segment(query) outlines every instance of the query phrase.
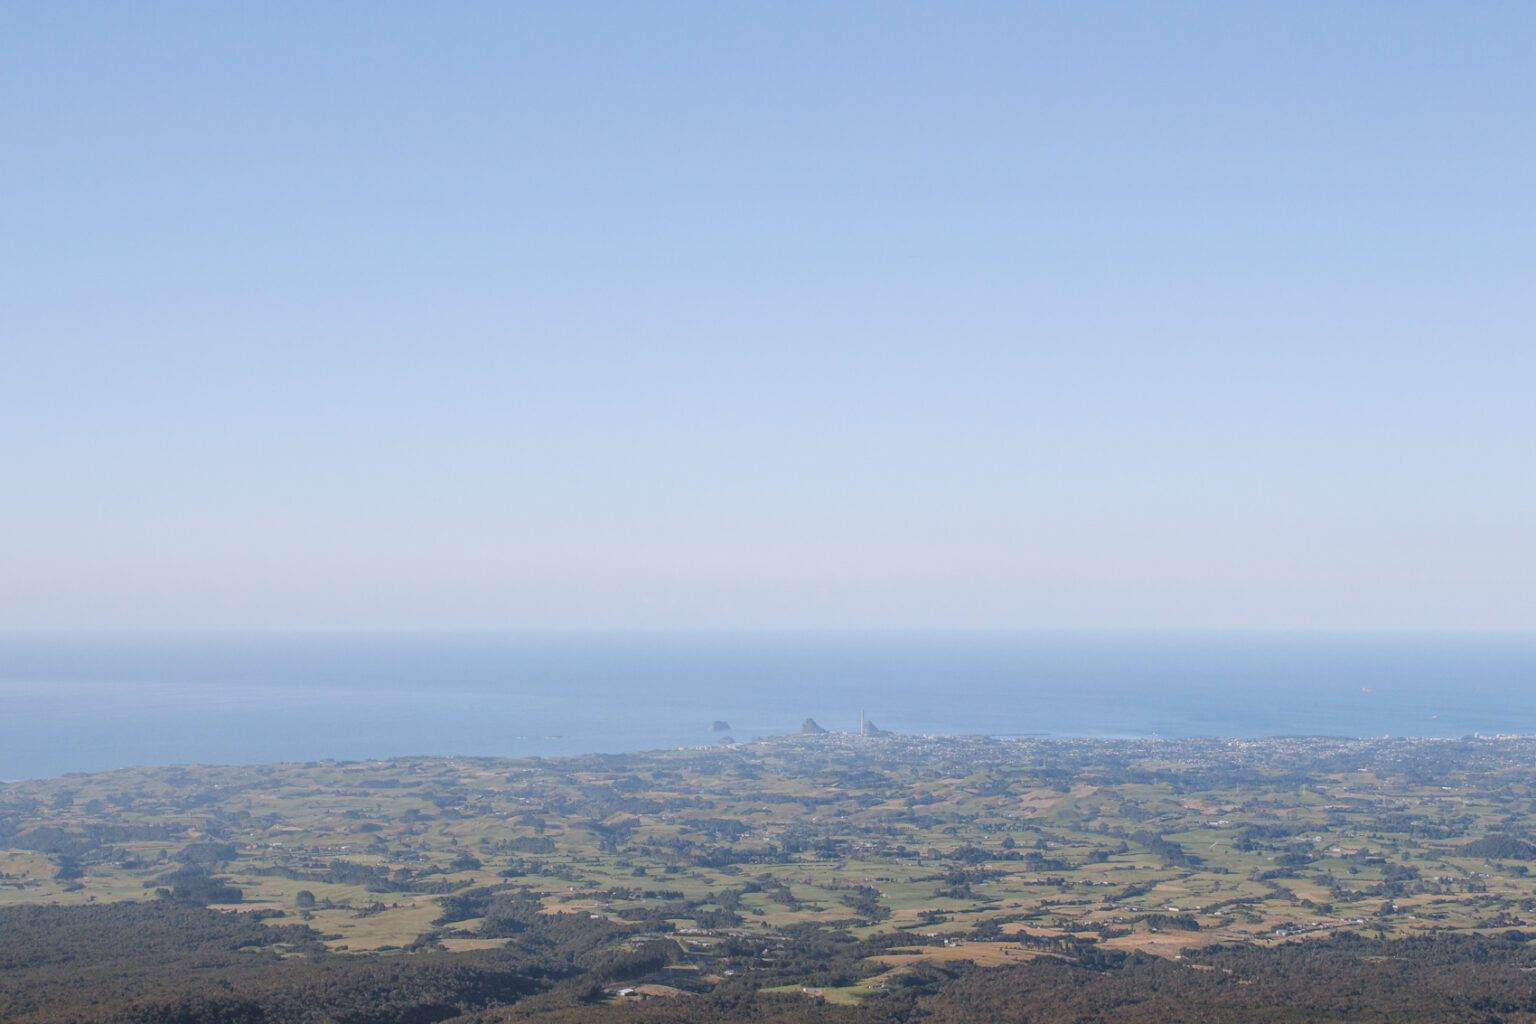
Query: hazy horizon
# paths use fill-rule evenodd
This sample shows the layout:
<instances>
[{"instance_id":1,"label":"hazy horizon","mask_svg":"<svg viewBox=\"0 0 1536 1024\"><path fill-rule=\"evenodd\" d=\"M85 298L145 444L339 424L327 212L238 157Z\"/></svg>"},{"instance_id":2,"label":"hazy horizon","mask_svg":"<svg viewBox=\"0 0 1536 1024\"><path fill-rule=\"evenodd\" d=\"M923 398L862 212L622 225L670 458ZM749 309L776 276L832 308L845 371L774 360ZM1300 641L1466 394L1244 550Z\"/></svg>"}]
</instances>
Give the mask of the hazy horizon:
<instances>
[{"instance_id":1,"label":"hazy horizon","mask_svg":"<svg viewBox=\"0 0 1536 1024\"><path fill-rule=\"evenodd\" d=\"M0 763L0 780L154 763L295 761L410 755L558 756L711 745L719 739L710 723L725 720L738 740L792 733L807 716L830 730L856 729L859 714L896 733L1122 738L1295 735L1457 737L1472 734L1536 734L1536 634L1331 634L1115 632L973 632L742 632L446 634L321 633L0 635Z\"/></svg>"}]
</instances>

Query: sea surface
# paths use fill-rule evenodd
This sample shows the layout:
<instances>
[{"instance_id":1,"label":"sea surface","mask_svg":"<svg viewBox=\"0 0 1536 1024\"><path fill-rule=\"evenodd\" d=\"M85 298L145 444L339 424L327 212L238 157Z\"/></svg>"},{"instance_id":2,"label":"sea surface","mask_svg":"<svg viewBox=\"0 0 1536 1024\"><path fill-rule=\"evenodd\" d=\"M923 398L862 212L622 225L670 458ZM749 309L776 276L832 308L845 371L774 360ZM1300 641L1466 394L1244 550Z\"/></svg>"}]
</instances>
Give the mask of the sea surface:
<instances>
[{"instance_id":1,"label":"sea surface","mask_svg":"<svg viewBox=\"0 0 1536 1024\"><path fill-rule=\"evenodd\" d=\"M1095 737L1426 736L1536 732L1536 635L953 633L426 635L321 634L0 635L0 780L161 763L245 763L430 754L522 756L612 752L711 744L713 720L724 720L737 740L794 732L807 716L831 730L855 730L861 710L879 727L910 733Z\"/></svg>"}]
</instances>

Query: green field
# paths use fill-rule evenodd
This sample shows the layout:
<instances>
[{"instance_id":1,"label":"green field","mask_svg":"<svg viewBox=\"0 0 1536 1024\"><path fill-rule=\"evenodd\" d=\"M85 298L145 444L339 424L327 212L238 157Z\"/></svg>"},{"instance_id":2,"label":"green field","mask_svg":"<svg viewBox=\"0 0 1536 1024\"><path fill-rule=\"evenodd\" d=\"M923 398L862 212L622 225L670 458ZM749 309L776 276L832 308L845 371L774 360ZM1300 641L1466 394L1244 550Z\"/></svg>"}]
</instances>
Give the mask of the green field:
<instances>
[{"instance_id":1,"label":"green field","mask_svg":"<svg viewBox=\"0 0 1536 1024\"><path fill-rule=\"evenodd\" d=\"M1397 741L1302 740L1125 742L879 738L826 735L702 750L549 760L425 759L248 767L143 768L0 787L0 904L200 898L210 884L232 887L210 901L233 912L258 912L270 924L306 922L335 950L474 949L501 942L481 916L487 899L501 892L538 900L545 912L589 915L636 927L626 934L678 936L702 978L714 967L718 942L758 937L766 943L806 924L862 937L899 930L914 946L888 963L1049 953L1089 944L1166 954L1219 941L1262 943L1345 930L1384 935L1508 930L1536 925L1536 879L1527 872L1536 817L1536 744L1529 740Z\"/></svg>"}]
</instances>

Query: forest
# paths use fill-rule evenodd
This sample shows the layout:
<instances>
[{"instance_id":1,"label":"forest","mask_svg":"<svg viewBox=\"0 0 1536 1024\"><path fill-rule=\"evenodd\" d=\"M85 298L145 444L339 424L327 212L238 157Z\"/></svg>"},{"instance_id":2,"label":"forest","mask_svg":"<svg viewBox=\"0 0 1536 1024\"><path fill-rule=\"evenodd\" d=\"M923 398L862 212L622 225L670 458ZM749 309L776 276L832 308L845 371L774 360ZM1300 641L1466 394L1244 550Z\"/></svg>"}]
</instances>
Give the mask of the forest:
<instances>
[{"instance_id":1,"label":"forest","mask_svg":"<svg viewBox=\"0 0 1536 1024\"><path fill-rule=\"evenodd\" d=\"M982 1021L1052 1024L1263 1021L1268 1022L1526 1022L1536 1010L1534 935L1376 939L1349 934L1264 948L1226 945L1191 951L1179 960L1134 953L1084 960L1050 956L1004 967L979 967L966 961L924 966L855 1005L764 988L759 979L743 978L702 993L675 992L659 998L612 999L613 985L663 975L681 951L667 943L621 956L599 954L587 937L522 930L498 950L355 956L332 953L304 927L272 928L249 917L161 900L90 907L13 907L0 910L0 1020L22 1024L49 1022L152 1024L394 1024L528 1022L687 1024L715 1021L874 1024L965 1024ZM835 963L840 957L807 932L790 944L803 963Z\"/></svg>"}]
</instances>

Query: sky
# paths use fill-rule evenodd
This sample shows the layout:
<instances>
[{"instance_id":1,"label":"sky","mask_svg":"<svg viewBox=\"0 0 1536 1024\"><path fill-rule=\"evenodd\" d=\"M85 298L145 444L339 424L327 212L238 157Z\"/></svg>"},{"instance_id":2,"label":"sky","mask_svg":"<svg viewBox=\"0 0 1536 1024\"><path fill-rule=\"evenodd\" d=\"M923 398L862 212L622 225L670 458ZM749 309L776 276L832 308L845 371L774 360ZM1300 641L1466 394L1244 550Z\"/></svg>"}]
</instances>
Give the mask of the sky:
<instances>
[{"instance_id":1,"label":"sky","mask_svg":"<svg viewBox=\"0 0 1536 1024\"><path fill-rule=\"evenodd\" d=\"M1520 3L581 3L43 3L0 4L0 629L1018 628L1536 629L1536 116L1536 7Z\"/></svg>"}]
</instances>

